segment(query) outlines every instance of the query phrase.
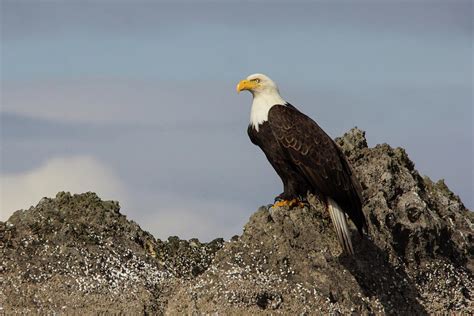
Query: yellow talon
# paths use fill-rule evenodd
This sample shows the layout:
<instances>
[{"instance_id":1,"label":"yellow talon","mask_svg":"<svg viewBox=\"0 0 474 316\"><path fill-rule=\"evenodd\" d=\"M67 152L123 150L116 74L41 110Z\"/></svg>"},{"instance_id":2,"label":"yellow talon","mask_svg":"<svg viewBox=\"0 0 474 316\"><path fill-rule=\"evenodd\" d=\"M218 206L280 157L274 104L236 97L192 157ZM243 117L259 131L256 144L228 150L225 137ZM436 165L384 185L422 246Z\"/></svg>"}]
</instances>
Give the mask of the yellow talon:
<instances>
[{"instance_id":1,"label":"yellow talon","mask_svg":"<svg viewBox=\"0 0 474 316\"><path fill-rule=\"evenodd\" d=\"M288 200L280 200L282 201L278 201L275 203L274 204L275 207L281 207L288 206L289 202Z\"/></svg>"},{"instance_id":2,"label":"yellow talon","mask_svg":"<svg viewBox=\"0 0 474 316\"><path fill-rule=\"evenodd\" d=\"M303 208L305 205L305 204L297 199L292 199L294 200L284 200L278 201L275 203L274 204L275 207L286 207L290 208L297 207Z\"/></svg>"}]
</instances>

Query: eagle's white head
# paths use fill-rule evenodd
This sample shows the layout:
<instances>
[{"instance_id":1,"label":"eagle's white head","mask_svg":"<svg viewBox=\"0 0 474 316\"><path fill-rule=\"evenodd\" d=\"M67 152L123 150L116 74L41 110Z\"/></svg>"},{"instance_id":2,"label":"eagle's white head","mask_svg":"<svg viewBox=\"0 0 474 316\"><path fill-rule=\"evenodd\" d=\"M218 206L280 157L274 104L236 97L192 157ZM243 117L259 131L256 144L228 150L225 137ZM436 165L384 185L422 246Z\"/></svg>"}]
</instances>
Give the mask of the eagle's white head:
<instances>
[{"instance_id":1,"label":"eagle's white head","mask_svg":"<svg viewBox=\"0 0 474 316\"><path fill-rule=\"evenodd\" d=\"M264 74L252 74L245 79L240 81L237 86L237 92L247 90L253 94L253 100L250 118L250 122L254 128L258 131L259 125L268 120L268 113L272 106L280 104L285 106L286 102L280 95L279 90L274 81Z\"/></svg>"}]
</instances>

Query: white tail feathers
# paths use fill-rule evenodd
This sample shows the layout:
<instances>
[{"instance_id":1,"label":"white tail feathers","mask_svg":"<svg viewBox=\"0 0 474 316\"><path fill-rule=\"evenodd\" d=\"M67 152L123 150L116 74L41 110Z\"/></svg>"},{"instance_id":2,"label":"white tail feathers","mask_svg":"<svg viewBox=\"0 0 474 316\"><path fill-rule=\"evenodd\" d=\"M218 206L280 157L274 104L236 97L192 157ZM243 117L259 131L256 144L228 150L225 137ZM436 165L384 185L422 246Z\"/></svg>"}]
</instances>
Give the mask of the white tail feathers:
<instances>
[{"instance_id":1,"label":"white tail feathers","mask_svg":"<svg viewBox=\"0 0 474 316\"><path fill-rule=\"evenodd\" d=\"M328 197L327 199L328 203L328 209L335 229L340 243L344 251L352 255L354 254L349 231L347 223L346 215L337 203L332 199Z\"/></svg>"}]
</instances>

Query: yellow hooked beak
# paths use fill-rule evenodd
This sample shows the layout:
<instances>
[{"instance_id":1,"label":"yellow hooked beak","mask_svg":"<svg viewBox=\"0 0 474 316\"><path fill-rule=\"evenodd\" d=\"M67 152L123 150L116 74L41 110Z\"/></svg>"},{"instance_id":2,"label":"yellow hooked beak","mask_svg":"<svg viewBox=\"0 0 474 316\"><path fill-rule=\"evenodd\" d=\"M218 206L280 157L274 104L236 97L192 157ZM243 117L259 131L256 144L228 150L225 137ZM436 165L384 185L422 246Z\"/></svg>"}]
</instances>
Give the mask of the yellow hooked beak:
<instances>
[{"instance_id":1,"label":"yellow hooked beak","mask_svg":"<svg viewBox=\"0 0 474 316\"><path fill-rule=\"evenodd\" d=\"M243 90L251 90L257 87L258 83L257 82L244 79L239 82L236 88L236 90L238 93Z\"/></svg>"}]
</instances>

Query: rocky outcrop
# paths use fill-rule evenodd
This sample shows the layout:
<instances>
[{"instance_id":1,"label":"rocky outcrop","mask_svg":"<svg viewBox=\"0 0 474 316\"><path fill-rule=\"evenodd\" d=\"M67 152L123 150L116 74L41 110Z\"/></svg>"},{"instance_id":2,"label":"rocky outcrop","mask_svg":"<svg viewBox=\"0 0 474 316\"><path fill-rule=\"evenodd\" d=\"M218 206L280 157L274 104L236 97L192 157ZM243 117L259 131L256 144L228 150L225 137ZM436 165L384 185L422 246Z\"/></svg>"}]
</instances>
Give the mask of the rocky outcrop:
<instances>
[{"instance_id":1,"label":"rocky outcrop","mask_svg":"<svg viewBox=\"0 0 474 316\"><path fill-rule=\"evenodd\" d=\"M113 201L102 201L93 193L74 195L61 192L53 199L44 198L37 206L24 211L16 211L6 223L0 223L0 245L1 253L0 270L4 276L1 288L0 299L7 314L14 312L23 313L45 313L86 314L104 312L115 313L122 312L127 314L148 313L156 314L162 312L166 306L166 298L179 283L197 276L208 269L216 251L222 247L223 239L217 239L210 243L204 244L196 240L185 241L173 236L164 242L156 239L120 213L118 203Z\"/></svg>"},{"instance_id":2,"label":"rocky outcrop","mask_svg":"<svg viewBox=\"0 0 474 316\"><path fill-rule=\"evenodd\" d=\"M205 312L244 313L285 313L289 314L338 312L344 314L355 313L418 314L437 313L445 311L472 311L474 307L471 299L474 285L472 275L474 247L473 214L466 209L458 197L451 193L442 181L435 183L419 175L403 149L394 149L385 144L368 149L364 133L354 128L337 141L354 166L363 187L365 201L364 212L368 218L369 236L361 238L352 227L356 256L348 257L343 255L323 204L312 198L311 207L288 209L261 207L250 219L241 237L229 242L218 252L210 269L189 286L182 287L168 307L179 313Z\"/></svg>"},{"instance_id":3,"label":"rocky outcrop","mask_svg":"<svg viewBox=\"0 0 474 316\"><path fill-rule=\"evenodd\" d=\"M435 183L428 178L420 176L404 150L384 144L368 148L363 130L353 129L336 140L352 163L364 189L364 211L368 221L369 235L361 237L352 226L355 257L343 255L324 205L312 196L310 206L294 209L262 207L251 217L242 234L224 243L220 238L208 244L196 240L184 241L174 236L165 241L157 240L120 214L117 202L103 202L93 193L72 196L62 192L54 199L44 199L34 208L17 212L5 223L0 223L1 271L3 275L1 299L5 311L82 313L106 311L111 312L166 314L218 313L223 314L297 314L329 313L422 314L473 310L474 278L474 216L442 181Z\"/></svg>"}]
</instances>

